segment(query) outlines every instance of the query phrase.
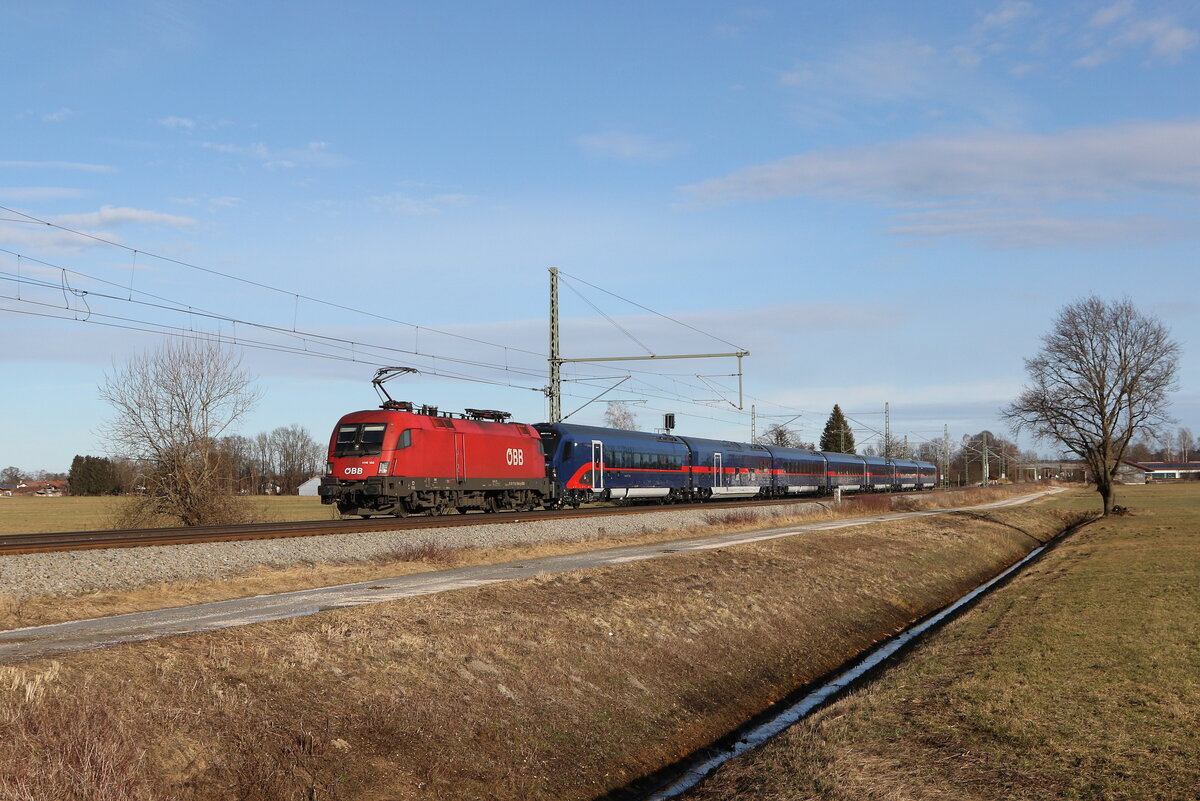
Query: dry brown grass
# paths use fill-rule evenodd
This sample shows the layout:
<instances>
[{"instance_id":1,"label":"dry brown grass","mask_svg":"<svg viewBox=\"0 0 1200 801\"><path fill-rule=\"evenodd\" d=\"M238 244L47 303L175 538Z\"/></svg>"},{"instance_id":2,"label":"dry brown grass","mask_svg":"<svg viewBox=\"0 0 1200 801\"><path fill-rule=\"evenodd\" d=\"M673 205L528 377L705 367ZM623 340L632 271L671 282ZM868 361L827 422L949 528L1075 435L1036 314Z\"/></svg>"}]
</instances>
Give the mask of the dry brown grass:
<instances>
[{"instance_id":1,"label":"dry brown grass","mask_svg":"<svg viewBox=\"0 0 1200 801\"><path fill-rule=\"evenodd\" d=\"M1062 514L1023 508L990 513L993 520L936 517L840 530L432 596L226 631L105 649L64 658L38 698L29 702L22 687L53 668L42 662L9 669L0 690L0 711L7 737L0 739L0 776L19 767L31 750L57 742L56 733L100 707L139 760L117 753L108 758L131 766L121 780L155 798L342 799L591 799L716 737L753 712L966 589L1029 549L1020 528L1044 539L1064 524ZM89 778L69 799L121 798ZM28 791L55 798L51 776L27 778Z\"/></svg>"},{"instance_id":2,"label":"dry brown grass","mask_svg":"<svg viewBox=\"0 0 1200 801\"><path fill-rule=\"evenodd\" d=\"M759 751L729 765L690 797L712 801L749 797L764 799L958 799L962 801L1037 801L1048 798L1127 800L1197 798L1200 781L1200 568L1200 486L1122 487L1121 501L1132 508L1130 516L1097 521L1063 543L1018 578L924 644L905 661L866 688L829 707ZM1094 490L1080 490L1047 506L1091 511L1099 507Z\"/></svg>"}]
</instances>

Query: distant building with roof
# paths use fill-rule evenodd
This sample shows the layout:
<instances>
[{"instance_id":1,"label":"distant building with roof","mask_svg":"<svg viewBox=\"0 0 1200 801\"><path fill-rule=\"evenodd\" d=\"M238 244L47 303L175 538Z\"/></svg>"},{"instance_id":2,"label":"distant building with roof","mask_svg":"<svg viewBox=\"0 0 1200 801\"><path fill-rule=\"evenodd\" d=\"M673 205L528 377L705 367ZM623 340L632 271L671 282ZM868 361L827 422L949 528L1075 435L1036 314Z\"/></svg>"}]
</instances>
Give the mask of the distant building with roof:
<instances>
[{"instance_id":1,"label":"distant building with roof","mask_svg":"<svg viewBox=\"0 0 1200 801\"><path fill-rule=\"evenodd\" d=\"M1200 480L1200 461L1155 462L1143 461L1136 464L1146 471L1146 479L1151 482L1158 481L1173 481L1189 479L1195 479Z\"/></svg>"}]
</instances>

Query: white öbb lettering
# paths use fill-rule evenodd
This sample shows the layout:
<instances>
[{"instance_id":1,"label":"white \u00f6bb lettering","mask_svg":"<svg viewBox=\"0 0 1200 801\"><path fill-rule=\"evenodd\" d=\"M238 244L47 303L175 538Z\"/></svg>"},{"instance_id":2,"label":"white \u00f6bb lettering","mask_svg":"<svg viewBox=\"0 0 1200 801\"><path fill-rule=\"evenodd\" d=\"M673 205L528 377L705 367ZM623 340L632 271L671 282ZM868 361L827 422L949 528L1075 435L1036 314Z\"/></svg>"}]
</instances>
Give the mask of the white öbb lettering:
<instances>
[{"instance_id":1,"label":"white \u00f6bb lettering","mask_svg":"<svg viewBox=\"0 0 1200 801\"><path fill-rule=\"evenodd\" d=\"M361 467L348 467L344 469L344 474L349 475L359 475L364 473L364 469Z\"/></svg>"},{"instance_id":2,"label":"white \u00f6bb lettering","mask_svg":"<svg viewBox=\"0 0 1200 801\"><path fill-rule=\"evenodd\" d=\"M509 466L522 466L524 457L523 450L510 448L506 453L506 461Z\"/></svg>"}]
</instances>

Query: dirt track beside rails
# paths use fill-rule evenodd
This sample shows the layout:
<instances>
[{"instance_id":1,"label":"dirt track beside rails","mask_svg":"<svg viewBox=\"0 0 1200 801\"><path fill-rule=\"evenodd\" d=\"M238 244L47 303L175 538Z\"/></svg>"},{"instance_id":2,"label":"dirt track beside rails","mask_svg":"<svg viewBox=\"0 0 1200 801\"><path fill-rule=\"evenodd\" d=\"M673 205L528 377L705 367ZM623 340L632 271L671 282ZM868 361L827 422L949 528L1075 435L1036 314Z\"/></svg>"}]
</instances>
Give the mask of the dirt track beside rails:
<instances>
[{"instance_id":1,"label":"dirt track beside rails","mask_svg":"<svg viewBox=\"0 0 1200 801\"><path fill-rule=\"evenodd\" d=\"M226 631L114 648L0 671L0 718L7 732L0 749L0 795L26 781L36 797L56 797L81 786L74 798L109 798L118 782L126 798L346 798L459 799L464 798L591 799L710 740L758 709L974 585L1065 526L1064 514L1025 507L988 512L983 519L950 515L832 531L660 560L578 572ZM87 743L87 766L63 763Z\"/></svg>"}]
</instances>

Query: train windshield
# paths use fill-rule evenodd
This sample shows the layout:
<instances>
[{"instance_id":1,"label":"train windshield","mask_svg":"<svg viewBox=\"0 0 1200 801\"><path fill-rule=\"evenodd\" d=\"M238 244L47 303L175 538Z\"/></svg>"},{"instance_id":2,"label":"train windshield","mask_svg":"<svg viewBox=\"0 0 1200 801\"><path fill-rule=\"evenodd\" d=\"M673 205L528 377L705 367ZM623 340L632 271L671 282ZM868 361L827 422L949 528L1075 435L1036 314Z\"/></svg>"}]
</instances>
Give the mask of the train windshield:
<instances>
[{"instance_id":1,"label":"train windshield","mask_svg":"<svg viewBox=\"0 0 1200 801\"><path fill-rule=\"evenodd\" d=\"M359 424L342 424L338 429L334 452L334 457L370 456L381 454L384 437L387 425L383 423L363 423Z\"/></svg>"}]
</instances>

